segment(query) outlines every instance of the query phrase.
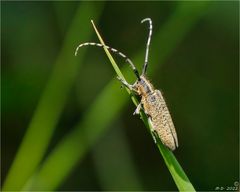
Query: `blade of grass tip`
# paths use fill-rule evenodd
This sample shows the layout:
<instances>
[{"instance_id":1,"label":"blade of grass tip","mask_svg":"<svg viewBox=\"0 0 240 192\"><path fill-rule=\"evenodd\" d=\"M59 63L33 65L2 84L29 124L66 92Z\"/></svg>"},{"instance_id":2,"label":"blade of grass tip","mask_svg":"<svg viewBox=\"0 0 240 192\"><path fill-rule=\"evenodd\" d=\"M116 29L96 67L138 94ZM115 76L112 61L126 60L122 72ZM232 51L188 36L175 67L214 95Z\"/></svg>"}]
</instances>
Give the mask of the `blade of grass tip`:
<instances>
[{"instance_id":1,"label":"blade of grass tip","mask_svg":"<svg viewBox=\"0 0 240 192\"><path fill-rule=\"evenodd\" d=\"M118 76L124 79L125 81L125 79L121 71L113 58L108 50L105 46L106 46L96 27L93 20L91 20L91 22L96 33L99 39L101 44L104 45L103 47L112 65ZM126 90L130 93L128 89Z\"/></svg>"},{"instance_id":2,"label":"blade of grass tip","mask_svg":"<svg viewBox=\"0 0 240 192\"><path fill-rule=\"evenodd\" d=\"M80 32L84 38L89 38L91 33L89 29L85 28L79 28L79 23L86 23L89 18L93 16L97 18L101 11L101 6L97 7L91 3L81 3L77 11L67 34L61 51L58 57L51 76L33 116L29 126L27 130L14 160L6 178L3 188L3 190L11 190L18 191L22 188L29 178L32 175L42 159L48 146L50 140L60 116L68 93L74 80L77 75L80 62L83 59L84 51L80 54L78 58L72 56L72 51L75 47L76 40Z\"/></svg>"},{"instance_id":3,"label":"blade of grass tip","mask_svg":"<svg viewBox=\"0 0 240 192\"><path fill-rule=\"evenodd\" d=\"M96 33L100 41L100 43L104 45L103 47L105 52L109 59L111 64L112 64L113 67L118 76L125 80L125 78L120 69L113 58L109 51L105 46L106 46L103 40L103 39L97 29L95 25L93 20L91 20L91 22ZM139 102L134 95L131 95L131 98L136 106L140 103ZM126 91L130 94L131 94L131 91L125 87Z\"/></svg>"},{"instance_id":4,"label":"blade of grass tip","mask_svg":"<svg viewBox=\"0 0 240 192\"><path fill-rule=\"evenodd\" d=\"M64 137L46 159L43 163L41 168L38 173L35 182L45 180L50 186L44 190L53 190L57 188L70 173L75 165L83 158L87 151L106 130L110 123L112 123L127 103L129 98L119 89L119 84L116 83L115 77L102 91L96 98L76 127L74 128L72 132ZM159 45L166 47L166 51L162 54L158 55L158 65L152 65L149 71L149 74L154 74L154 72L158 71L161 65L188 33L193 26L202 16L206 9L208 2L204 1L205 2L196 2L192 3L188 2L181 2L165 24L161 27L161 31L156 33L155 37L153 37L152 50L159 48ZM187 182L189 181L185 175L181 176L184 172L176 165L175 157L173 157L164 159L173 177L174 181L180 178ZM176 184L180 191L194 191L192 187L188 187L176 181ZM85 143L83 137L85 128L92 133L89 143ZM139 61L143 52L139 52L134 60ZM129 71L128 66L124 66L124 74ZM181 27L177 31L174 27L180 23ZM102 113L103 106L108 113L106 114ZM151 59L156 61L156 55L153 54ZM110 101L113 104L110 106L105 104ZM202 3L201 7L196 5ZM177 33L180 29L181 33ZM172 34L170 36L166 34ZM170 42L169 44L165 42ZM148 126L147 122L146 126Z\"/></svg>"},{"instance_id":5,"label":"blade of grass tip","mask_svg":"<svg viewBox=\"0 0 240 192\"><path fill-rule=\"evenodd\" d=\"M162 143L160 139L157 139L157 145L172 176L179 190L185 190L195 191L194 187L192 185L187 176L171 151L165 147ZM111 63L115 70L118 75L122 75L122 74L116 63L107 48L104 48L105 51ZM141 110L140 115L142 120L150 132L152 137L153 135L150 130L153 130L150 123L148 123L147 117L143 110ZM95 25L93 21L91 21L95 30L96 33L101 43L101 44L105 45L103 40ZM135 97L131 97L136 107L139 102L138 102ZM127 88L128 93L131 94L129 90Z\"/></svg>"}]
</instances>

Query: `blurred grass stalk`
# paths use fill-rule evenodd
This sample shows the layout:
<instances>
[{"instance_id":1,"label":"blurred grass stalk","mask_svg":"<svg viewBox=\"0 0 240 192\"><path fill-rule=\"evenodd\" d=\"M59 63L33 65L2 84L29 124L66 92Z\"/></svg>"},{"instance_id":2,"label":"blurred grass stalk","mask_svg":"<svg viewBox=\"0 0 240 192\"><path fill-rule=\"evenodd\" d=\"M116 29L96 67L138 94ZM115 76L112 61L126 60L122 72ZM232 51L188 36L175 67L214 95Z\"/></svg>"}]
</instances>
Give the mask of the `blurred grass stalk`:
<instances>
[{"instance_id":1,"label":"blurred grass stalk","mask_svg":"<svg viewBox=\"0 0 240 192\"><path fill-rule=\"evenodd\" d=\"M71 172L74 167L83 157L89 148L93 146L95 142L106 130L109 125L113 122L129 100L129 96L123 93L119 88L119 84L115 78L103 89L103 90L96 98L96 99L85 113L84 117L79 122L70 134L65 136L62 140L49 155L43 163L41 167L34 177L30 181L30 185L25 189L37 190L53 190L57 188ZM162 48L157 59L152 53L151 60L154 61L158 61L158 65L152 65L149 68L149 74L153 74L160 66L183 39L196 22L201 18L206 9L208 2L203 1L201 2L180 2L175 11L158 33L155 33L155 37L152 42L152 50L157 50L161 46ZM134 59L135 63L142 63L141 60L143 52L140 52ZM125 66L123 70L124 75L129 73L129 66ZM171 164L167 164L170 168L171 172L175 171ZM172 159L171 154L165 157L165 161L168 161L168 158ZM111 102L111 106L105 104ZM109 113L103 113L103 109Z\"/></svg>"},{"instance_id":2,"label":"blurred grass stalk","mask_svg":"<svg viewBox=\"0 0 240 192\"><path fill-rule=\"evenodd\" d=\"M92 32L86 27L82 27L88 25L90 19L94 17L97 21L102 9L99 5L97 10L96 7L93 3L80 3L79 7L69 29L61 51L56 61L52 74L40 100L29 126L24 137L4 183L3 190L11 190L18 191L22 188L29 178L35 171L42 159L46 151L53 133L58 122L70 89L78 73L80 65L84 55L84 51L80 53L78 58L73 57L72 52L75 48L77 39L79 39L79 34L81 34L81 38L88 39Z\"/></svg>"},{"instance_id":3,"label":"blurred grass stalk","mask_svg":"<svg viewBox=\"0 0 240 192\"><path fill-rule=\"evenodd\" d=\"M112 125L110 130L108 130L106 134L95 144L92 150L91 155L93 159L95 171L97 175L99 186L102 191L144 191L142 184L141 178L136 167L136 163L135 162L129 146L129 141L127 137L125 132L123 123L120 118L117 123Z\"/></svg>"}]
</instances>

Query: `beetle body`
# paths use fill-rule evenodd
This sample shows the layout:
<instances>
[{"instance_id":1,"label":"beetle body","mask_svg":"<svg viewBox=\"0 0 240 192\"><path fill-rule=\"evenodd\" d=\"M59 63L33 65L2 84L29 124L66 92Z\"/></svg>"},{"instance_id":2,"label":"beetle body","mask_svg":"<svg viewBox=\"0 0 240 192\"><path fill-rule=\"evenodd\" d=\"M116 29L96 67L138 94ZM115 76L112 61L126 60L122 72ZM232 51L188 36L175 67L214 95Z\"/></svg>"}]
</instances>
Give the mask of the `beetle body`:
<instances>
[{"instance_id":1,"label":"beetle body","mask_svg":"<svg viewBox=\"0 0 240 192\"><path fill-rule=\"evenodd\" d=\"M159 137L164 145L166 145L169 149L174 150L177 146L178 148L178 141L174 125L169 111L165 101L160 91L155 89L154 88L153 86L146 77L141 77L141 84L138 84L138 90L140 90L139 94L141 97L141 103L143 107L144 111L148 116L149 117L149 121L152 125L152 131L156 132Z\"/></svg>"},{"instance_id":2,"label":"beetle body","mask_svg":"<svg viewBox=\"0 0 240 192\"><path fill-rule=\"evenodd\" d=\"M156 133L159 137L164 145L168 147L169 149L174 150L178 147L178 141L177 136L173 122L169 111L165 101L160 91L156 89L155 89L148 79L143 75L141 75L139 80L138 80L131 86L124 81L121 82L126 86L127 86L134 92L141 97L141 101L135 112L135 114L139 114L139 111L141 106L148 117L151 124L152 129L151 131Z\"/></svg>"},{"instance_id":3,"label":"beetle body","mask_svg":"<svg viewBox=\"0 0 240 192\"><path fill-rule=\"evenodd\" d=\"M177 136L173 122L171 116L164 99L160 91L154 88L154 87L146 77L146 72L148 64L148 56L149 48L152 32L152 22L150 18L147 18L141 21L143 22L148 21L149 23L149 34L147 44L145 57L145 61L141 76L132 61L121 52L115 49L108 46L97 43L90 42L81 44L76 48L75 55L76 55L80 47L90 45L106 48L122 57L129 63L133 70L137 78L137 80L133 85L129 84L126 80L119 77L118 78L124 86L125 86L130 90L141 97L141 100L134 113L134 114L139 114L141 108L146 114L151 125L151 130L153 134L154 139L156 143L155 134L159 137L163 144L171 150L175 150L178 146L178 141Z\"/></svg>"}]
</instances>

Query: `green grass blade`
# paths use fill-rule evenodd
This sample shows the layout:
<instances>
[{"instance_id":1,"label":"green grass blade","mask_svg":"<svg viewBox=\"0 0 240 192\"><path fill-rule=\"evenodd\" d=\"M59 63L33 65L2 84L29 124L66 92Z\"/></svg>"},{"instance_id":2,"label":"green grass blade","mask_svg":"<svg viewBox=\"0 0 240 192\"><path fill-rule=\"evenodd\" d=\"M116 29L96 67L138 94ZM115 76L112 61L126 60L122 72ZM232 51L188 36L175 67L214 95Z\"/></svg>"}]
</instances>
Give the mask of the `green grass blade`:
<instances>
[{"instance_id":1,"label":"green grass blade","mask_svg":"<svg viewBox=\"0 0 240 192\"><path fill-rule=\"evenodd\" d=\"M61 184L74 167L83 157L89 148L93 146L95 142L106 130L109 124L113 122L129 100L129 96L119 89L119 84L115 78L102 90L102 91L86 112L84 116L74 130L61 141L43 163L33 182L32 189L54 190ZM153 61L157 61L158 65L152 65L149 69L149 75L153 74L161 65L188 33L195 23L200 19L206 8L205 6L209 2L181 2L174 13L169 19L163 27L162 25L160 32L156 32L152 42L152 50L157 50L161 45L162 49L157 58L152 53L151 60ZM140 59L144 52L140 52L134 59L138 63L142 63ZM174 158L171 157L170 160L166 158L166 165L170 167L174 162ZM125 66L123 70L124 75L128 73L130 67ZM103 108L108 114L101 113ZM180 25L179 30L174 27ZM179 185L178 187L184 190L184 188ZM111 106L105 104L111 102ZM170 173L175 171L170 169ZM185 177L180 174L180 178ZM178 180L177 175L174 179Z\"/></svg>"},{"instance_id":2,"label":"green grass blade","mask_svg":"<svg viewBox=\"0 0 240 192\"><path fill-rule=\"evenodd\" d=\"M82 28L78 26L88 23L89 19L93 18L97 19L100 12L92 3L81 3L77 11L62 47L62 49L58 57L51 77L45 89L35 112L25 135L5 181L3 188L3 190L14 190L19 191L34 172L42 159L48 146L50 140L60 116L68 93L74 80L77 75L82 58L83 58L84 52L79 55L78 59L72 56L72 52L76 45L76 41L81 31L82 38L86 39L90 37L91 31L87 28Z\"/></svg>"},{"instance_id":3,"label":"green grass blade","mask_svg":"<svg viewBox=\"0 0 240 192\"><path fill-rule=\"evenodd\" d=\"M158 141L157 144L160 152L163 157L168 169L170 172L176 185L180 192L181 191L195 191L194 187L193 186L189 180L187 176L179 163L172 152L167 149L161 142L162 141Z\"/></svg>"},{"instance_id":4,"label":"green grass blade","mask_svg":"<svg viewBox=\"0 0 240 192\"><path fill-rule=\"evenodd\" d=\"M160 151L161 155L162 155L167 166L175 182L175 183L180 191L195 191L195 190L184 171L171 151L164 146L160 140L161 139L157 139L157 145ZM107 48L104 48L105 51L112 65L113 65L116 72L119 76L123 76L121 72L113 58ZM142 120L148 129L149 131L153 129L148 121L147 117L143 110L141 110L140 115ZM105 45L105 44L95 25L93 21L92 22L93 26L98 37L101 43L101 44ZM139 103L136 98L132 95L132 99L136 107ZM129 90L128 89L128 93L131 94Z\"/></svg>"}]
</instances>

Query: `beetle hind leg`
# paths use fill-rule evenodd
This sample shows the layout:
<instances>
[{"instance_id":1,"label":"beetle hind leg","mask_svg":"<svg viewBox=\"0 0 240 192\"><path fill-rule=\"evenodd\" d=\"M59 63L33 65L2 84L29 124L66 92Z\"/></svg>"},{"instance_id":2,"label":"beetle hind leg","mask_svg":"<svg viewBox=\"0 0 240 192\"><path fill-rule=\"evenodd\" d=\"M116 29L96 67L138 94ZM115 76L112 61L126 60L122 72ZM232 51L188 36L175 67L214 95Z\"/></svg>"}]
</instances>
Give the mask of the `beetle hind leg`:
<instances>
[{"instance_id":1,"label":"beetle hind leg","mask_svg":"<svg viewBox=\"0 0 240 192\"><path fill-rule=\"evenodd\" d=\"M151 117L148 117L148 122L150 126L151 136L152 134L153 139L155 144L157 144L158 133L157 135L156 131L153 126L152 122Z\"/></svg>"},{"instance_id":2,"label":"beetle hind leg","mask_svg":"<svg viewBox=\"0 0 240 192\"><path fill-rule=\"evenodd\" d=\"M133 115L137 115L140 114L140 111L142 107L142 105L143 104L139 103L136 109L133 114Z\"/></svg>"}]
</instances>

